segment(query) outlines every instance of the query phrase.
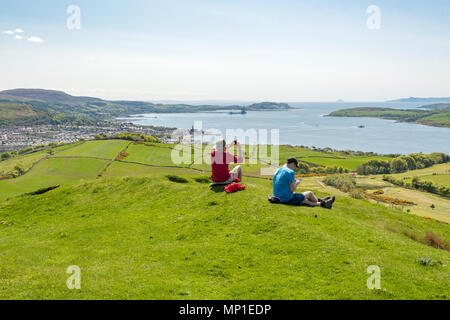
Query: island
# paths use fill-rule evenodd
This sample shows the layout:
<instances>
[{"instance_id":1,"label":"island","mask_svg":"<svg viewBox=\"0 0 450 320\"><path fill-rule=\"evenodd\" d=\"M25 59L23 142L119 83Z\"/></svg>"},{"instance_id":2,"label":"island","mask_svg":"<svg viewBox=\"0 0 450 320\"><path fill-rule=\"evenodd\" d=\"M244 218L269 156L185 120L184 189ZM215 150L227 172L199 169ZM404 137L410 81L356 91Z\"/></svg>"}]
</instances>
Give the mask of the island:
<instances>
[{"instance_id":1,"label":"island","mask_svg":"<svg viewBox=\"0 0 450 320\"><path fill-rule=\"evenodd\" d=\"M394 120L400 122L414 123L419 124L438 127L443 127L450 128L450 103L441 103L437 104L423 106L416 109L397 109L389 108L367 107L363 107L339 110L331 113L326 116L333 117L362 117L377 118L389 120Z\"/></svg>"}]
</instances>

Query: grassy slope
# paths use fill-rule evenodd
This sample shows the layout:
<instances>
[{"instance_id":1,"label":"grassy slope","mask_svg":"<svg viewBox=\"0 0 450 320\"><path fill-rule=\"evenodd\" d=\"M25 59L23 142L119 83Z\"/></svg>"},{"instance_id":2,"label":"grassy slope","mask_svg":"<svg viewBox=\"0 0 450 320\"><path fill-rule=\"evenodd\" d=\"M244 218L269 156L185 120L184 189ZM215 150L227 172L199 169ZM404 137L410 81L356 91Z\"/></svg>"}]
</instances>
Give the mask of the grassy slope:
<instances>
[{"instance_id":1,"label":"grassy slope","mask_svg":"<svg viewBox=\"0 0 450 320\"><path fill-rule=\"evenodd\" d=\"M444 163L446 164L441 164L433 166L429 168L411 171L399 174L393 174L391 175L397 179L401 179L403 178L410 179L414 177L418 177L422 180L429 181L445 186L450 187L450 163Z\"/></svg>"},{"instance_id":2,"label":"grassy slope","mask_svg":"<svg viewBox=\"0 0 450 320\"><path fill-rule=\"evenodd\" d=\"M448 187L450 187L450 174L441 174L437 175L432 175L420 177L426 181L430 181L434 183Z\"/></svg>"},{"instance_id":3,"label":"grassy slope","mask_svg":"<svg viewBox=\"0 0 450 320\"><path fill-rule=\"evenodd\" d=\"M10 172L13 171L16 166L19 165L23 166L24 169L27 170L34 164L48 155L49 154L45 151L39 151L41 152L37 152L22 156L22 157L13 158L6 160L0 162L0 176L5 175Z\"/></svg>"},{"instance_id":4,"label":"grassy slope","mask_svg":"<svg viewBox=\"0 0 450 320\"><path fill-rule=\"evenodd\" d=\"M56 155L58 157L94 157L113 160L117 156L120 151L127 147L130 143L129 141L117 140L99 140L97 141L89 141L79 145L79 146L58 152Z\"/></svg>"},{"instance_id":5,"label":"grassy slope","mask_svg":"<svg viewBox=\"0 0 450 320\"><path fill-rule=\"evenodd\" d=\"M15 103L6 103L2 102L4 103L0 103L0 119L12 119L17 118L32 117L37 115L37 113L29 106L25 104Z\"/></svg>"},{"instance_id":6,"label":"grassy slope","mask_svg":"<svg viewBox=\"0 0 450 320\"><path fill-rule=\"evenodd\" d=\"M187 174L190 184L171 183L162 175L153 175L148 178L113 178L61 188L44 195L19 197L2 204L0 208L0 218L17 224L10 226L0 226L2 237L0 244L0 298L61 298L68 299L91 298L131 298L204 299L225 298L260 299L327 298L336 299L447 298L450 287L448 276L449 253L428 247L385 229L388 225L401 231L408 230L422 236L429 230L449 240L449 226L430 222L403 213L366 202L345 198L339 199L334 211L271 205L263 199L272 190L269 182L258 179L246 179L248 190L230 195L210 191L208 185L196 183ZM83 271L83 289L79 292L67 291L65 269L70 265L79 265ZM374 263L382 268L382 286L386 291L371 291L366 289L366 267ZM428 256L442 261L445 266L425 267L414 261L419 256Z\"/></svg>"},{"instance_id":7,"label":"grassy slope","mask_svg":"<svg viewBox=\"0 0 450 320\"><path fill-rule=\"evenodd\" d=\"M20 194L31 192L43 188L63 184L70 184L78 181L81 179L90 179L96 177L106 165L108 162L104 160L92 159L55 159L51 158L39 163L28 173L16 179L0 180L0 200L4 200L10 197L16 196Z\"/></svg>"},{"instance_id":8,"label":"grassy slope","mask_svg":"<svg viewBox=\"0 0 450 320\"><path fill-rule=\"evenodd\" d=\"M20 196L0 203L0 220L15 224L0 225L0 298L17 299L43 298L52 299L108 298L121 299L213 299L217 298L266 299L322 298L339 299L392 299L396 298L447 299L450 286L448 274L449 252L428 247L401 234L404 230L413 233L420 239L430 230L448 243L450 239L449 227L362 200L345 197L340 192L334 211L271 205L266 201L266 195L272 193L270 180L245 178L246 191L231 195L211 191L208 185L195 182L194 177L210 175L185 168L161 168L114 161L101 179L79 182L82 178L94 178L109 161L93 159L64 159L52 158L41 163L25 176L7 182L27 190L15 190L16 194L32 191L46 184L65 183L63 187L40 196ZM121 141L88 143L64 151L90 157L99 155L111 159L112 152L121 151ZM382 291L370 291L366 289L367 267L374 263L382 268ZM65 287L68 265L79 265L82 269L82 291L71 291ZM301 184L303 188L329 192L330 188L322 188L314 177ZM414 261L420 256L442 261L443 265L425 267ZM188 178L189 184L179 184L168 181L165 176L170 173ZM132 147L127 150L141 157L156 148L141 149ZM0 181L0 196L11 189ZM400 233L387 231L387 227ZM162 160L156 157L151 162Z\"/></svg>"}]
</instances>

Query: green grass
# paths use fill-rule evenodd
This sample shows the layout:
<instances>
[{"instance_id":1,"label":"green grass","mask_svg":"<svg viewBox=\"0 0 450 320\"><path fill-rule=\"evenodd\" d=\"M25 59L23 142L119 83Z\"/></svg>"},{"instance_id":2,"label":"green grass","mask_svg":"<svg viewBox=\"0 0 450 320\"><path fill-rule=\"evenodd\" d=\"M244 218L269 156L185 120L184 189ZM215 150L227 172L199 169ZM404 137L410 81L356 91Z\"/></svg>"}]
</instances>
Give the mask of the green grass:
<instances>
[{"instance_id":1,"label":"green grass","mask_svg":"<svg viewBox=\"0 0 450 320\"><path fill-rule=\"evenodd\" d=\"M192 174L197 175L201 173L198 171L189 169L160 167L146 166L138 164L122 162L118 162L116 161L108 168L104 175L106 177L125 177L129 176L132 177L151 176L157 174L163 175L164 174Z\"/></svg>"},{"instance_id":2,"label":"green grass","mask_svg":"<svg viewBox=\"0 0 450 320\"><path fill-rule=\"evenodd\" d=\"M410 180L414 177L418 177L422 180L429 181L448 187L450 187L450 163L443 164L439 164L428 168L417 170L408 171L404 173L396 174L391 175L396 179L405 179Z\"/></svg>"},{"instance_id":3,"label":"green grass","mask_svg":"<svg viewBox=\"0 0 450 320\"><path fill-rule=\"evenodd\" d=\"M5 175L6 175L12 171L14 171L14 168L18 165L22 166L25 170L27 170L34 164L48 155L49 154L45 151L39 151L41 152L37 152L26 155L20 157L8 159L9 160L0 161L0 176Z\"/></svg>"},{"instance_id":4,"label":"green grass","mask_svg":"<svg viewBox=\"0 0 450 320\"><path fill-rule=\"evenodd\" d=\"M58 159L54 158L45 160L37 165L28 173L16 179L0 180L0 200L5 200L6 198L16 196L21 194L38 190L38 189L61 184L69 184L77 182L81 179L88 179L95 178L107 164L107 161L95 159Z\"/></svg>"},{"instance_id":5,"label":"green grass","mask_svg":"<svg viewBox=\"0 0 450 320\"><path fill-rule=\"evenodd\" d=\"M432 182L443 186L450 187L450 174L438 174L434 175L422 176L421 179L426 181L430 181Z\"/></svg>"},{"instance_id":6,"label":"green grass","mask_svg":"<svg viewBox=\"0 0 450 320\"><path fill-rule=\"evenodd\" d=\"M29 105L18 103L7 103L3 102L1 103L0 104L0 119L5 120L20 118L33 117L37 115L37 114Z\"/></svg>"},{"instance_id":7,"label":"green grass","mask_svg":"<svg viewBox=\"0 0 450 320\"><path fill-rule=\"evenodd\" d=\"M338 117L370 117L393 120L404 122L420 123L426 125L442 127L450 127L450 108L447 106L446 108L429 110L413 109L404 110L388 108L355 108L340 110L332 112L329 116Z\"/></svg>"},{"instance_id":8,"label":"green grass","mask_svg":"<svg viewBox=\"0 0 450 320\"><path fill-rule=\"evenodd\" d=\"M337 166L345 169L349 169L351 171L356 171L357 167L371 160L392 160L392 158L384 157L380 156L366 157L357 157L339 158L323 157L325 158L317 157L319 158L313 157L308 157L304 158L300 156L298 158L299 160L308 162L322 166L329 167Z\"/></svg>"},{"instance_id":9,"label":"green grass","mask_svg":"<svg viewBox=\"0 0 450 320\"><path fill-rule=\"evenodd\" d=\"M165 176L155 175L147 178L111 178L64 187L39 196L22 196L3 203L0 207L0 220L16 223L11 226L1 225L0 258L0 298L15 299L396 299L447 299L450 286L448 275L449 252L435 249L414 241L403 235L386 230L385 226L417 233L420 237L430 230L448 241L450 237L448 227L363 201L346 198L339 199L333 211L272 205L264 199L272 190L269 182L258 179L246 179L247 191L231 195L209 191L209 185L196 183L187 175L188 184L171 183ZM68 265L79 265L82 271L82 291L71 291L65 287ZM370 291L366 287L368 265L379 265L382 271L382 291ZM442 266L425 267L415 261L420 255L444 262Z\"/></svg>"},{"instance_id":10,"label":"green grass","mask_svg":"<svg viewBox=\"0 0 450 320\"><path fill-rule=\"evenodd\" d=\"M57 157L93 157L107 159L114 159L118 154L122 150L130 143L129 141L117 140L98 140L96 141L89 141L81 144L73 148L69 148L65 150L61 151L56 154Z\"/></svg>"},{"instance_id":11,"label":"green grass","mask_svg":"<svg viewBox=\"0 0 450 320\"><path fill-rule=\"evenodd\" d=\"M55 156L84 156L91 158L50 158L40 163L19 179L0 181L0 223L0 253L0 299L449 299L450 285L449 273L450 253L424 245L422 241L427 232L431 232L448 244L450 240L449 226L366 201L353 199L334 189L321 185L318 178L309 178L302 182L300 192L311 189L321 196L334 192L339 196L333 210L271 205L266 196L272 193L271 180L245 177L243 183L248 189L233 195L211 189L204 180L209 174L186 168L165 167L170 150L167 146L149 147L131 145L124 161L142 162L142 164L95 159L91 157L113 159L128 142L122 141L100 141L66 148ZM80 265L82 274L82 289L75 292L66 288L67 266ZM382 290L367 290L367 268L370 264L381 267ZM29 192L61 183L60 188L41 195L23 195ZM432 266L423 266L417 260L420 256L443 262ZM413 234L419 241L414 241L403 233ZM107 167L101 179L96 176ZM184 178L188 183L179 183Z\"/></svg>"},{"instance_id":12,"label":"green grass","mask_svg":"<svg viewBox=\"0 0 450 320\"><path fill-rule=\"evenodd\" d=\"M177 164L172 161L172 152L171 145L162 145L158 144L154 146L150 146L131 144L127 151L130 155L124 161L134 162L152 165L167 166L179 166L186 167L191 164Z\"/></svg>"}]
</instances>

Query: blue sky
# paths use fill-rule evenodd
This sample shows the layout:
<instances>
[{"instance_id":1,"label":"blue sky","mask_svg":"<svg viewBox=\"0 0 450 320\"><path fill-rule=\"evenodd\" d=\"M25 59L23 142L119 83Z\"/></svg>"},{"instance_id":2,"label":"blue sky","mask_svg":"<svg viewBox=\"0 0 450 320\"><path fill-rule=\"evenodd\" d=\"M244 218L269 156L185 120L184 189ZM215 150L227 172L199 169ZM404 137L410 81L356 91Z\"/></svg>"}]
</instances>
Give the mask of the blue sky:
<instances>
[{"instance_id":1,"label":"blue sky","mask_svg":"<svg viewBox=\"0 0 450 320\"><path fill-rule=\"evenodd\" d=\"M44 0L36 1L22 0L8 1L0 0L0 88L31 87L59 89L78 95L89 95L112 99L155 99L194 100L220 99L258 101L264 100L287 101L333 101L339 99L350 101L376 101L409 96L449 96L450 64L450 1L286 1L248 1L244 0L212 1L87 0L79 1ZM69 16L66 12L68 5L78 5L81 11L81 30L68 30L65 23ZM381 29L369 30L366 24L369 15L366 11L369 5L377 5L381 11ZM11 35L4 31L15 31ZM15 32L16 28L25 32Z\"/></svg>"}]
</instances>

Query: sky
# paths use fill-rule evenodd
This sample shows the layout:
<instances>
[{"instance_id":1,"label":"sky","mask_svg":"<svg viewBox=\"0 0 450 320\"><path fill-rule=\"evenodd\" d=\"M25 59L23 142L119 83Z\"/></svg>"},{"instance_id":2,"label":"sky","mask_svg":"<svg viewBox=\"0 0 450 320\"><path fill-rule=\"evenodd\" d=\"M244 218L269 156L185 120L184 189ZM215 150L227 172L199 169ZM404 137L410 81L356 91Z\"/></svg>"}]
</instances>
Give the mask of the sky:
<instances>
[{"instance_id":1,"label":"sky","mask_svg":"<svg viewBox=\"0 0 450 320\"><path fill-rule=\"evenodd\" d=\"M450 97L450 0L436 0L357 1L231 0L165 0L161 1L145 0L39 0L0 0L0 89L25 88L40 88L62 90L71 94L93 96L107 99L196 101L201 100L278 101L377 101L408 97ZM72 20L73 12L66 12L71 4L80 8L80 19ZM380 16L374 16L374 11L367 12L370 5L379 8ZM67 28L68 18L72 24L80 20L79 28Z\"/></svg>"}]
</instances>

